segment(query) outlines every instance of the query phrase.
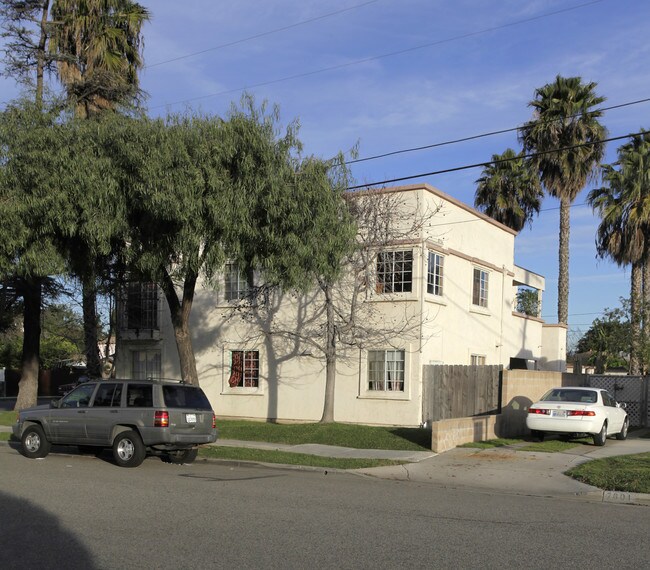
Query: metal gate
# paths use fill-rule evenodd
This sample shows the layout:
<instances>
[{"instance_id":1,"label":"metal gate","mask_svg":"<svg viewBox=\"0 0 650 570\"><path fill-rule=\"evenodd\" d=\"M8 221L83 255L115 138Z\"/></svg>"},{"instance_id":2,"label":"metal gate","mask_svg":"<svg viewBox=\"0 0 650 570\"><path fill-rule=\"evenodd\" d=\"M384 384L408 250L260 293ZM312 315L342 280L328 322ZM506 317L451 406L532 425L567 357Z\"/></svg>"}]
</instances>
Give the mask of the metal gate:
<instances>
[{"instance_id":1,"label":"metal gate","mask_svg":"<svg viewBox=\"0 0 650 570\"><path fill-rule=\"evenodd\" d=\"M626 404L626 410L630 420L630 424L636 426L649 426L648 409L648 377L638 376L594 375L588 375L581 375L584 385L597 388L603 388L609 391L615 398L619 402Z\"/></svg>"}]
</instances>

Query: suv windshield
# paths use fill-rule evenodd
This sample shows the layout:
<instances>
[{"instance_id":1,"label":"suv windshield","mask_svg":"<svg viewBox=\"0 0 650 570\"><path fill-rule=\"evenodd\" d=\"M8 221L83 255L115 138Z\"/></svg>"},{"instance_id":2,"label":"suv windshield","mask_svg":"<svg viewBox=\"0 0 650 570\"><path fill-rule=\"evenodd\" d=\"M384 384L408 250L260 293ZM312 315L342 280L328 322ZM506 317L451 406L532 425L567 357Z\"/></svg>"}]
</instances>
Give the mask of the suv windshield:
<instances>
[{"instance_id":1,"label":"suv windshield","mask_svg":"<svg viewBox=\"0 0 650 570\"><path fill-rule=\"evenodd\" d=\"M163 385L163 394L166 406L169 408L188 408L202 410L211 410L211 406L207 398L201 389L194 387L183 385Z\"/></svg>"}]
</instances>

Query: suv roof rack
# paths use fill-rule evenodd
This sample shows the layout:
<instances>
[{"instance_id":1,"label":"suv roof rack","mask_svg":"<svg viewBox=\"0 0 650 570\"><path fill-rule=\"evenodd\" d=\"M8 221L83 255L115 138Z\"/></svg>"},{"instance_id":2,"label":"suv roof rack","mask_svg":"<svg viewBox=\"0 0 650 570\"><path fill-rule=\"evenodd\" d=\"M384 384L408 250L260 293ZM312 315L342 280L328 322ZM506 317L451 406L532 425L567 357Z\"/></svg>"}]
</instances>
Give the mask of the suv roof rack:
<instances>
[{"instance_id":1,"label":"suv roof rack","mask_svg":"<svg viewBox=\"0 0 650 570\"><path fill-rule=\"evenodd\" d=\"M183 384L188 384L188 382L183 379L173 378L153 377L151 376L146 378L146 380L154 382L165 382Z\"/></svg>"}]
</instances>

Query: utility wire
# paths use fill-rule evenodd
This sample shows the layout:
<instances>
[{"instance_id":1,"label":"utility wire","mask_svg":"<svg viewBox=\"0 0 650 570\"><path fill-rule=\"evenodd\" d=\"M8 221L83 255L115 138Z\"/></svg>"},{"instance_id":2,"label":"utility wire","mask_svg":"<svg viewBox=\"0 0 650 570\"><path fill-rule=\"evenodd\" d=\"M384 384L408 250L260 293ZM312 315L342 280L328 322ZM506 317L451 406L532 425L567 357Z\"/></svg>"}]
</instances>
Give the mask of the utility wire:
<instances>
[{"instance_id":1,"label":"utility wire","mask_svg":"<svg viewBox=\"0 0 650 570\"><path fill-rule=\"evenodd\" d=\"M372 0L346 8L331 12L312 18L260 33L205 49L148 65L144 66L144 70L173 62L190 58L195 56L229 47L274 34L301 26L310 23L321 20L353 10L378 2L379 0Z\"/></svg>"},{"instance_id":2,"label":"utility wire","mask_svg":"<svg viewBox=\"0 0 650 570\"><path fill-rule=\"evenodd\" d=\"M248 89L266 86L336 70L379 60L385 58L409 53L430 47L481 35L550 17L603 2L605 0L592 0L592 1L553 11L508 23L431 42L427 43L350 62L292 75L272 80L257 83L234 89L231 89L195 97L150 107L150 109L154 109L201 100L221 95L244 91Z\"/></svg>"},{"instance_id":3,"label":"utility wire","mask_svg":"<svg viewBox=\"0 0 650 570\"><path fill-rule=\"evenodd\" d=\"M465 142L497 135L521 130L525 126L521 126L511 128L493 131L461 138L415 147L398 150L347 161L347 165L378 159L396 155L418 151ZM596 109L592 112L602 112L634 105L642 103L650 102L650 97L638 100ZM541 122L544 124L564 120L568 118L576 118L582 115L579 113L571 116L555 119L548 119Z\"/></svg>"},{"instance_id":4,"label":"utility wire","mask_svg":"<svg viewBox=\"0 0 650 570\"><path fill-rule=\"evenodd\" d=\"M412 175L406 176L347 187L346 190L364 189L369 187L381 185L437 175L482 167L510 162L516 160L533 158L534 157L573 149L625 139L646 134L643 132L639 132L626 135L619 136L565 147L518 156L511 159L503 159L472 164Z\"/></svg>"}]
</instances>

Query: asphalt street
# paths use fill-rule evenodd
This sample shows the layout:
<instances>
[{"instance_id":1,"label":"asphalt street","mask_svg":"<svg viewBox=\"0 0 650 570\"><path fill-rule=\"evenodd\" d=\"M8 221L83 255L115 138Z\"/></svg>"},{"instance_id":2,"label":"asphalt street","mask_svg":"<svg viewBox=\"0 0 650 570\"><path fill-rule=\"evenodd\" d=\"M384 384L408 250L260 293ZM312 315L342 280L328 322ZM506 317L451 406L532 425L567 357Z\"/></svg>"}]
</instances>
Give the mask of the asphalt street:
<instances>
[{"instance_id":1,"label":"asphalt street","mask_svg":"<svg viewBox=\"0 0 650 570\"><path fill-rule=\"evenodd\" d=\"M293 470L256 465L237 465L211 461L184 466L169 465L150 457L137 469L118 468L108 458L54 452L42 460L28 460L9 444L0 446L0 568L22 568L320 568L453 568L646 567L650 552L646 538L650 512L647 507L578 500L524 496L493 491L449 488L435 484L380 479L352 473L320 470Z\"/></svg>"}]
</instances>

